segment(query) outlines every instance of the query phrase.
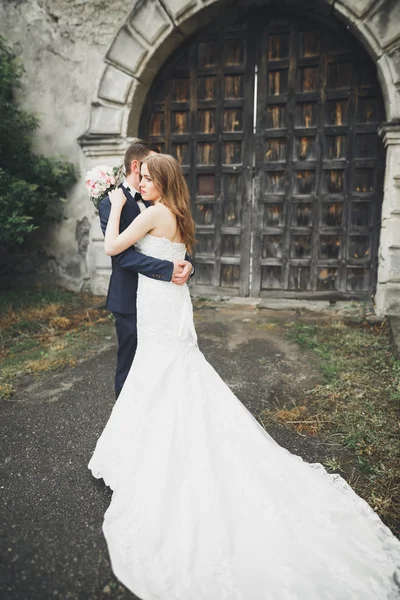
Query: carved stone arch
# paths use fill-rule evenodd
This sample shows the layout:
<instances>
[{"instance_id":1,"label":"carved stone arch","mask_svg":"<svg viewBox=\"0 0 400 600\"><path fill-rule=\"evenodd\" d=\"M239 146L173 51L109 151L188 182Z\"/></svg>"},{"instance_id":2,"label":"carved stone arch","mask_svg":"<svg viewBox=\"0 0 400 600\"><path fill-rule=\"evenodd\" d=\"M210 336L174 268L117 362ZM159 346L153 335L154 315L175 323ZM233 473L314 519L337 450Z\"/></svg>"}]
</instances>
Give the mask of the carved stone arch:
<instances>
[{"instance_id":1,"label":"carved stone arch","mask_svg":"<svg viewBox=\"0 0 400 600\"><path fill-rule=\"evenodd\" d=\"M112 145L118 152L118 147L126 145L122 141L136 134L140 115L148 89L154 77L164 62L180 44L194 32L212 20L228 2L215 0L206 3L201 0L138 0L128 18L118 32L105 56L104 66L95 99L91 104L88 130L79 140L87 155L108 153L105 147ZM387 122L400 117L400 4L392 0L343 0L339 1L325 0L315 0L307 3L301 2L302 10L312 10L339 17L361 42L377 63L378 75L384 96ZM288 0L287 5L300 5L296 1L292 3ZM266 0L264 5L271 4Z\"/></svg>"},{"instance_id":2,"label":"carved stone arch","mask_svg":"<svg viewBox=\"0 0 400 600\"><path fill-rule=\"evenodd\" d=\"M149 88L156 74L167 59L190 35L221 14L230 3L224 0L137 0L134 5L131 13L116 35L104 59L104 66L95 99L91 105L89 127L79 141L88 160L88 166L97 163L100 156L108 157L109 162L119 163L129 141L137 135L140 117ZM341 19L367 50L376 63L386 109L386 124L382 124L381 131L388 149L384 199L377 300L378 310L382 313L400 312L400 240L394 231L399 229L400 211L400 189L398 185L400 156L400 4L395 0L311 0L307 2L295 0L282 0L279 5L295 6L305 12L317 12ZM99 285L94 285L95 289L104 288L108 275L105 269ZM245 6L249 6L254 2L250 0ZM267 5L271 3L267 0L263 4Z\"/></svg>"},{"instance_id":3,"label":"carved stone arch","mask_svg":"<svg viewBox=\"0 0 400 600\"><path fill-rule=\"evenodd\" d=\"M104 67L96 94L96 99L91 103L88 131L78 140L87 156L109 155L111 147L118 155L123 151L130 139L137 137L138 123L148 90L155 76L168 57L195 31L214 18L220 8L217 1L210 1L207 6L197 0L170 0L166 3L159 0L138 0L128 18L118 32L105 56Z\"/></svg>"}]
</instances>

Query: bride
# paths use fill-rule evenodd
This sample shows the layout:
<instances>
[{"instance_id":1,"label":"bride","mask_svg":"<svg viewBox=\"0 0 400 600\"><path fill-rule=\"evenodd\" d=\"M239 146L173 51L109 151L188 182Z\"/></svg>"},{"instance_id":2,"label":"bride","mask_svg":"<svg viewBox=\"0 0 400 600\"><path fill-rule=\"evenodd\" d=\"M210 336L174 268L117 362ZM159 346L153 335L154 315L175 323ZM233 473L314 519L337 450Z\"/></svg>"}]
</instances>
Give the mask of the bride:
<instances>
[{"instance_id":1,"label":"bride","mask_svg":"<svg viewBox=\"0 0 400 600\"><path fill-rule=\"evenodd\" d=\"M139 276L137 303L138 351L125 384L88 466L95 477L104 479L114 492L103 525L114 573L123 584L143 600L393 600L400 597L400 544L369 506L337 475L329 476L321 465L309 465L282 448L270 437L223 382L198 348L188 287ZM154 202L119 236L119 217L126 197L119 189L110 194L112 208L105 236L106 254L115 255L133 244L141 252L161 259L182 260L194 241L194 225L189 206L189 194L180 166L172 156L157 155L146 158L141 167L141 192L144 199Z\"/></svg>"}]
</instances>

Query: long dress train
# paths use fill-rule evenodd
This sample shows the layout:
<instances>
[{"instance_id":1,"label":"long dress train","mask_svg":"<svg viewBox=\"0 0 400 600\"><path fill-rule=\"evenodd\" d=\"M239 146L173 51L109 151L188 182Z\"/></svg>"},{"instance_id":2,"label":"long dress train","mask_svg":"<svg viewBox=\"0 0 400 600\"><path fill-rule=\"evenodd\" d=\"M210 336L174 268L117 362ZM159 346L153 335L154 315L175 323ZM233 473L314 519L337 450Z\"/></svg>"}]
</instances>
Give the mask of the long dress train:
<instances>
[{"instance_id":1,"label":"long dress train","mask_svg":"<svg viewBox=\"0 0 400 600\"><path fill-rule=\"evenodd\" d=\"M95 477L102 477L114 492L103 525L114 573L123 584L143 600L394 600L400 597L400 543L367 504L337 475L328 475L321 465L309 465L279 446L264 430L223 382L198 349L188 288L139 276L138 301L138 351L124 387L88 465ZM140 251L152 256L171 260L184 259L185 246L147 234L139 244Z\"/></svg>"}]
</instances>

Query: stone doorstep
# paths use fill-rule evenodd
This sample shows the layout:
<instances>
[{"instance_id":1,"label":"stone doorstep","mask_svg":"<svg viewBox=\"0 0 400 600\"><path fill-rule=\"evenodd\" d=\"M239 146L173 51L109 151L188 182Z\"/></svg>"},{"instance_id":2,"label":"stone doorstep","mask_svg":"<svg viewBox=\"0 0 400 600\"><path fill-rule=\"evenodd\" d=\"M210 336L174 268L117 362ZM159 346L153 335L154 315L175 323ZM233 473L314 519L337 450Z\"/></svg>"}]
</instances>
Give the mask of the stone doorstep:
<instances>
[{"instance_id":1,"label":"stone doorstep","mask_svg":"<svg viewBox=\"0 0 400 600\"><path fill-rule=\"evenodd\" d=\"M208 296L192 294L193 300L205 300L214 303L220 303L225 306L236 305L274 310L294 310L301 309L316 312L324 312L337 313L344 312L353 314L359 312L358 306L363 306L364 302L338 301L331 303L327 300L308 300L281 298L260 298L236 297L213 295ZM368 303L368 312L373 312L373 307L371 303Z\"/></svg>"}]
</instances>

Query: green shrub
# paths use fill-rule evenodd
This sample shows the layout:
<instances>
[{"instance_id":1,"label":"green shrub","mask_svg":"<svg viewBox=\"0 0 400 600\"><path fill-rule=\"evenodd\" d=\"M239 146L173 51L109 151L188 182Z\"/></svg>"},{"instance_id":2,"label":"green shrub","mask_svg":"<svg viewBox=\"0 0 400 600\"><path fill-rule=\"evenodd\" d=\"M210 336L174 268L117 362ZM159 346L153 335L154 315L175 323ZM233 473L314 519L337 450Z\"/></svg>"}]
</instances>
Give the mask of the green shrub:
<instances>
[{"instance_id":1,"label":"green shrub","mask_svg":"<svg viewBox=\"0 0 400 600\"><path fill-rule=\"evenodd\" d=\"M58 220L62 217L62 210L66 191L76 180L74 165L59 159L49 158L33 153L33 134L38 126L38 118L21 109L16 98L16 90L21 87L21 79L23 67L8 47L4 39L0 37L0 210L0 248L9 249L26 242L31 232L39 227Z\"/></svg>"}]
</instances>

